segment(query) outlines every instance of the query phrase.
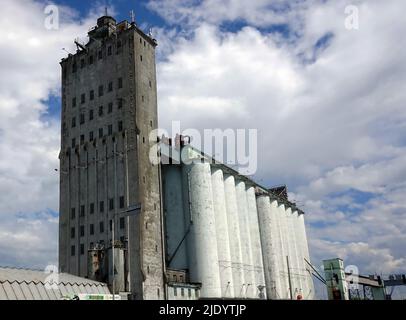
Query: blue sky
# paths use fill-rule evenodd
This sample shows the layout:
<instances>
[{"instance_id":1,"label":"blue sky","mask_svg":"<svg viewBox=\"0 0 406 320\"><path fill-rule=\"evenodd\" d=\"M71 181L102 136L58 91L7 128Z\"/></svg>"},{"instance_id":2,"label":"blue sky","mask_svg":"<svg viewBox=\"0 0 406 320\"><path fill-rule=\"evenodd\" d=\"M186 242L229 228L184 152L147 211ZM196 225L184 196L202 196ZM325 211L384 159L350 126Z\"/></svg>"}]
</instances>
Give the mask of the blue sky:
<instances>
[{"instance_id":1,"label":"blue sky","mask_svg":"<svg viewBox=\"0 0 406 320\"><path fill-rule=\"evenodd\" d=\"M58 168L60 83L59 60L67 54L62 50L75 51L73 39L86 40L86 33L107 4L117 20L129 19L129 11L134 9L138 25L147 31L151 26L158 41L157 59L159 119L161 128L170 128L172 120L180 120L183 128L253 128L258 129L258 172L254 175L259 182L270 186L287 183L292 198L306 211L307 230L313 263L320 266L323 258L341 256L347 264L356 264L363 273L387 274L405 271L406 218L406 140L406 93L403 86L406 80L406 68L401 48L405 47L404 32L406 25L403 16L406 6L403 0L380 1L376 0L306 0L300 1L266 0L245 1L239 0L213 1L176 0L116 1L53 1L60 7L61 23L59 30L46 30L43 25L45 1L22 0L16 1L6 0L2 6L5 19L0 22L0 69L9 76L0 80L0 265L40 267L57 261L57 245L58 177L53 168ZM345 25L345 7L356 4L360 21L358 30L349 30ZM19 24L10 24L11 17Z\"/></svg>"}]
</instances>

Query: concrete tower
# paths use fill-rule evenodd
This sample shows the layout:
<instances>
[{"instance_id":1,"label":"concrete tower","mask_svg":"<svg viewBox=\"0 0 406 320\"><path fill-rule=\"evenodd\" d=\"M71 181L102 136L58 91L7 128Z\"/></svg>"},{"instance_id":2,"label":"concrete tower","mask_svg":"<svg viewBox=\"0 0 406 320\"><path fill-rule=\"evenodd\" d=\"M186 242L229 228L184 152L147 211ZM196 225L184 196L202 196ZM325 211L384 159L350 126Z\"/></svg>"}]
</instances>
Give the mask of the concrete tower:
<instances>
[{"instance_id":1,"label":"concrete tower","mask_svg":"<svg viewBox=\"0 0 406 320\"><path fill-rule=\"evenodd\" d=\"M62 73L62 93L60 179L59 271L81 276L98 277L111 284L112 249L114 245L115 279L115 291L130 291L135 299L164 299L164 275L161 202L160 197L160 167L152 165L149 159L150 145L156 141L156 137L150 137L151 131L157 128L157 104L155 54L156 41L141 31L135 24L125 21L118 23L111 16L103 16L97 20L97 26L90 30L88 43L83 45L77 42L78 51L61 61ZM137 214L128 215L128 211L139 204L142 208ZM98 251L104 252L98 257Z\"/></svg>"}]
</instances>

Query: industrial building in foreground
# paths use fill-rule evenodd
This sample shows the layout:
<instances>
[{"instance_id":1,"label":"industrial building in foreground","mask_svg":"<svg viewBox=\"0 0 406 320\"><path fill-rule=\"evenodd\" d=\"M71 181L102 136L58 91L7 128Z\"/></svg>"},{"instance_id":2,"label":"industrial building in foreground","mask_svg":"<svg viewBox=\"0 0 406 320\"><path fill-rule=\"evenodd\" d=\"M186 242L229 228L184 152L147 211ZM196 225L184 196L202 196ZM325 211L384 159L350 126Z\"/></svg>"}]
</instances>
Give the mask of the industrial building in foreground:
<instances>
[{"instance_id":1,"label":"industrial building in foreground","mask_svg":"<svg viewBox=\"0 0 406 320\"><path fill-rule=\"evenodd\" d=\"M157 127L157 100L155 58L156 41L138 28L136 24L125 21L118 23L112 17L104 16L98 19L96 27L89 31L89 43L83 44L77 43L77 52L62 60L62 97L60 175L59 270L63 272L107 283L113 293L127 293L131 299L194 299L203 298L294 299L312 299L314 295L313 282L308 268L309 256L303 212L287 199L286 188L267 189L188 145L180 138L172 144L170 139L162 139L160 145L161 156L170 160L164 164L153 164L149 158L151 148L159 139L150 135ZM191 163L187 164L176 161L178 152L186 153Z\"/></svg>"}]
</instances>

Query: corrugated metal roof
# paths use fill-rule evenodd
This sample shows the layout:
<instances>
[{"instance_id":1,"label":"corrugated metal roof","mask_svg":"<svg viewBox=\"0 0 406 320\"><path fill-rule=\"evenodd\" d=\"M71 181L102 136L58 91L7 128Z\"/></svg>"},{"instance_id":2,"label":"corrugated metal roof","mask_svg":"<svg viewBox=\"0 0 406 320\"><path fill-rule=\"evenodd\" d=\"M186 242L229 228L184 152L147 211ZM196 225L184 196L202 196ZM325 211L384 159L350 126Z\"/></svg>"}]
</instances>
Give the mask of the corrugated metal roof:
<instances>
[{"instance_id":1,"label":"corrugated metal roof","mask_svg":"<svg viewBox=\"0 0 406 320\"><path fill-rule=\"evenodd\" d=\"M45 273L44 271L3 267L0 267L0 300L57 300L69 295L76 295L80 293L96 293L109 294L110 292L106 284L64 273L59 273L50 277L50 273ZM57 287L49 288L53 281L56 283Z\"/></svg>"}]
</instances>

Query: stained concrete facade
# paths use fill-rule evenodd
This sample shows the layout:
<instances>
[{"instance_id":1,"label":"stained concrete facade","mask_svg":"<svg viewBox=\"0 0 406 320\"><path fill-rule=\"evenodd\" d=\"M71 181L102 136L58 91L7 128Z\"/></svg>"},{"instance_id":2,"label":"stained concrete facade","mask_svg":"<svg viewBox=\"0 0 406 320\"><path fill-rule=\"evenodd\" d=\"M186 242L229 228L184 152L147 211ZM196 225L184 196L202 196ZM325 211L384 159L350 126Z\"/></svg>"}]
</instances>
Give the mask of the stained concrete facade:
<instances>
[{"instance_id":1,"label":"stained concrete facade","mask_svg":"<svg viewBox=\"0 0 406 320\"><path fill-rule=\"evenodd\" d=\"M273 189L268 190L223 164L217 162L189 145L173 146L162 143L160 147L160 153L169 157L162 169L164 224L167 253L166 258L168 270L183 272L190 283L199 283L201 287L200 294L201 298L250 299L314 299L314 290L312 276L306 263L309 259L308 248L303 220L304 213L285 197L276 195ZM180 154L187 155L183 162L178 161Z\"/></svg>"},{"instance_id":2,"label":"stained concrete facade","mask_svg":"<svg viewBox=\"0 0 406 320\"><path fill-rule=\"evenodd\" d=\"M76 53L61 61L62 73L62 95L60 173L60 219L59 242L59 271L81 276L88 276L88 250L97 245L111 248L114 230L115 246L125 247L128 259L124 268L127 280L124 287L115 290L130 291L135 299L164 299L164 271L160 192L160 167L152 165L149 159L150 144L156 141L156 136L149 137L151 131L157 128L157 102L155 56L156 41L144 33L134 24L130 24L125 21L118 24L113 18L105 16L98 19L96 27L89 31L89 42L85 45L79 45ZM141 204L141 213L129 216L124 212L137 204ZM100 279L107 282L112 279Z\"/></svg>"}]
</instances>

